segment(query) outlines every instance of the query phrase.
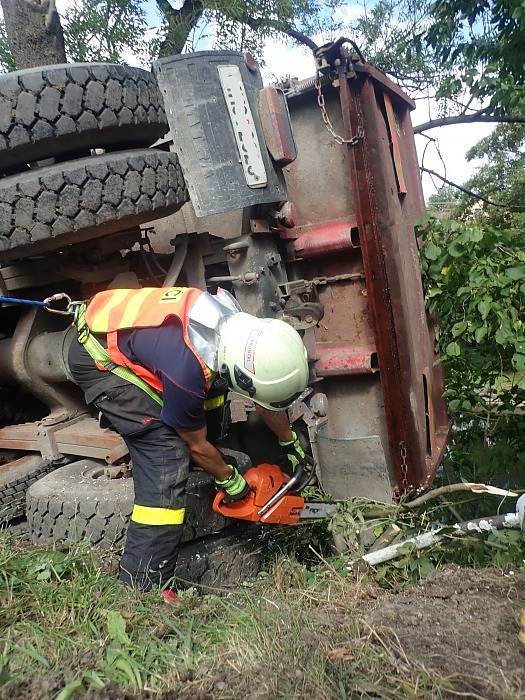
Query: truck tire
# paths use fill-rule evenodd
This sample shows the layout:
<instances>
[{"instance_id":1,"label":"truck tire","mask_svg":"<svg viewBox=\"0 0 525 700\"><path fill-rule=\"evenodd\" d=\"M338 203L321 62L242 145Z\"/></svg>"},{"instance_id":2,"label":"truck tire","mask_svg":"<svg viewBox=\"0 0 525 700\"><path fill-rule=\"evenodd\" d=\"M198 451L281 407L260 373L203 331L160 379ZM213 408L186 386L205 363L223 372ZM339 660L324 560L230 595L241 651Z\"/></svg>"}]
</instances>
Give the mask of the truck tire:
<instances>
[{"instance_id":1,"label":"truck tire","mask_svg":"<svg viewBox=\"0 0 525 700\"><path fill-rule=\"evenodd\" d=\"M87 152L92 148L104 148L118 146L148 146L167 132L168 128L160 94L153 75L145 70L120 65L104 64L72 64L34 68L0 75L0 172L24 168L28 163L60 155Z\"/></svg>"},{"instance_id":2,"label":"truck tire","mask_svg":"<svg viewBox=\"0 0 525 700\"><path fill-rule=\"evenodd\" d=\"M57 249L70 243L83 241L121 231L176 211L189 199L184 179L176 154L152 149L138 149L84 158L29 171L19 175L0 178L0 259L7 260Z\"/></svg>"},{"instance_id":3,"label":"truck tire","mask_svg":"<svg viewBox=\"0 0 525 700\"><path fill-rule=\"evenodd\" d=\"M131 478L110 478L104 473L107 465L86 459L71 463L52 472L32 485L27 492L27 515L30 538L33 543L48 546L63 542L72 543L85 539L89 540L93 546L107 550L123 546L134 499L133 482ZM182 542L220 531L229 524L223 517L213 512L211 506L214 494L211 476L202 472L193 472L189 475L187 490L187 514Z\"/></svg>"},{"instance_id":4,"label":"truck tire","mask_svg":"<svg viewBox=\"0 0 525 700\"><path fill-rule=\"evenodd\" d=\"M25 512L26 493L29 487L38 480L56 469L67 464L68 459L63 457L52 460L44 460L41 456L23 458L0 466L0 519L21 516Z\"/></svg>"},{"instance_id":5,"label":"truck tire","mask_svg":"<svg viewBox=\"0 0 525 700\"><path fill-rule=\"evenodd\" d=\"M246 579L254 578L261 569L263 558L262 544L256 527L252 528L247 528L240 522L217 535L209 536L197 541L181 546L175 571L176 583L183 586L188 584L197 583L205 588L233 586Z\"/></svg>"}]
</instances>

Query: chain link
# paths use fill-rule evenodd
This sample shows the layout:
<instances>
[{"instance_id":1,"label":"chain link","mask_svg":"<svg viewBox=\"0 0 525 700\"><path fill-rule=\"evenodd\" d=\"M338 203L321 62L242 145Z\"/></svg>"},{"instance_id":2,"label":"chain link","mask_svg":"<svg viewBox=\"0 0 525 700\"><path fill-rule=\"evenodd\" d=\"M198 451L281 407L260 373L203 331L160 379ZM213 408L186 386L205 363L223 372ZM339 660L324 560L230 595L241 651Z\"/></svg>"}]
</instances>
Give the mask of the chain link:
<instances>
[{"instance_id":1,"label":"chain link","mask_svg":"<svg viewBox=\"0 0 525 700\"><path fill-rule=\"evenodd\" d=\"M351 146L355 146L363 138L364 133L361 127L359 127L356 135L349 139L344 138L336 132L332 124L326 108L324 95L322 91L320 74L318 72L314 84L317 91L317 100L320 110L323 122L327 130L336 142L341 145L344 144Z\"/></svg>"},{"instance_id":2,"label":"chain link","mask_svg":"<svg viewBox=\"0 0 525 700\"><path fill-rule=\"evenodd\" d=\"M401 441L399 444L400 448L401 464L401 468L402 478L401 483L402 489L402 493L406 494L408 489L408 472L407 457L408 453L405 441Z\"/></svg>"}]
</instances>

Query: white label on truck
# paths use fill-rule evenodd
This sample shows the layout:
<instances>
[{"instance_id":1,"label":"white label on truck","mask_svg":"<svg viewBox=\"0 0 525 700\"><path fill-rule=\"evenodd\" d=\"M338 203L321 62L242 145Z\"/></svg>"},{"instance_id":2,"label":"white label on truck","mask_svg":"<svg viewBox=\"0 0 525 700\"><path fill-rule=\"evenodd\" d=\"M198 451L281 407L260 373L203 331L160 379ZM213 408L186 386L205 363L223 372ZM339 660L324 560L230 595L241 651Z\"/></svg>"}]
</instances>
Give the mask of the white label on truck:
<instances>
[{"instance_id":1,"label":"white label on truck","mask_svg":"<svg viewBox=\"0 0 525 700\"><path fill-rule=\"evenodd\" d=\"M260 188L267 186L267 176L252 114L239 68L235 65L218 65L218 72L221 85L228 109L247 185L252 188Z\"/></svg>"}]
</instances>

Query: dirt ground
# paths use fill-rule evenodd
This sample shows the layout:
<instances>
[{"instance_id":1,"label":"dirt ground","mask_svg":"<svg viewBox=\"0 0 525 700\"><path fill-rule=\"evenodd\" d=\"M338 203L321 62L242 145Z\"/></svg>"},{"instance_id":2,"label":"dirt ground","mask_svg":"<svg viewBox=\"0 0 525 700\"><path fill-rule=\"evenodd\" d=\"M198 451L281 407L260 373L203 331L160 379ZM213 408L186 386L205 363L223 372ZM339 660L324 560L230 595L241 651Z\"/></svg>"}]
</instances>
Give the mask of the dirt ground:
<instances>
[{"instance_id":1,"label":"dirt ground","mask_svg":"<svg viewBox=\"0 0 525 700\"><path fill-rule=\"evenodd\" d=\"M411 587L398 594L385 594L378 601L373 611L364 614L363 620L377 632L385 631L387 636L393 632L399 643L400 657L404 653L412 664L418 663L445 676L450 676L454 683L454 689L485 698L525 697L525 646L518 641L520 611L525 608L525 574L500 573L492 569L468 569L452 566L437 571L423 584Z\"/></svg>"}]
</instances>

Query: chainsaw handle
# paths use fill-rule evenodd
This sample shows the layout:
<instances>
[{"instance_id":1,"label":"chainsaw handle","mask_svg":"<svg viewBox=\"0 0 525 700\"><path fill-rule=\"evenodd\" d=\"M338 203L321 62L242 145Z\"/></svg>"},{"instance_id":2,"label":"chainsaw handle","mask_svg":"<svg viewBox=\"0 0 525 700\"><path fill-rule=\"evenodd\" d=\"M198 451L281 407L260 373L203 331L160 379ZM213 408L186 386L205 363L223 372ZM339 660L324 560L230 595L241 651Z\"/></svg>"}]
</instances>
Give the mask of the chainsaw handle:
<instances>
[{"instance_id":1,"label":"chainsaw handle","mask_svg":"<svg viewBox=\"0 0 525 700\"><path fill-rule=\"evenodd\" d=\"M305 455L305 461L310 468L306 469L305 465L301 465L294 474L295 480L293 486L290 490L291 493L298 494L310 484L315 474L315 464L313 459L309 455Z\"/></svg>"}]
</instances>

